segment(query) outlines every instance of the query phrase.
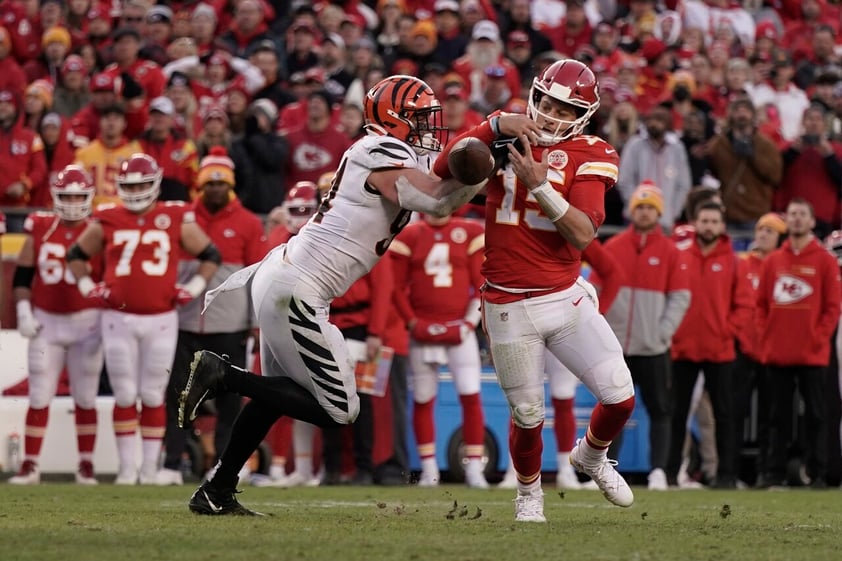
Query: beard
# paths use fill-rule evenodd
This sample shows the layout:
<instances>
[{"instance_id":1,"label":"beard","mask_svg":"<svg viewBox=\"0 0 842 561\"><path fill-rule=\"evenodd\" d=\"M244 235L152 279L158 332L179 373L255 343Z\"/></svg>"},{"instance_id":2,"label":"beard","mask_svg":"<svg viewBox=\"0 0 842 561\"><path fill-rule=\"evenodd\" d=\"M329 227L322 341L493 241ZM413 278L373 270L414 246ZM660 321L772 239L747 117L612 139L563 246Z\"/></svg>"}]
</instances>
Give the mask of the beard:
<instances>
[{"instance_id":1,"label":"beard","mask_svg":"<svg viewBox=\"0 0 842 561\"><path fill-rule=\"evenodd\" d=\"M710 233L697 232L697 238L705 245L710 245L719 240L720 234Z\"/></svg>"},{"instance_id":2,"label":"beard","mask_svg":"<svg viewBox=\"0 0 842 561\"><path fill-rule=\"evenodd\" d=\"M501 53L500 48L496 43L489 46L474 43L468 45L467 51L473 67L475 69L483 70L497 62Z\"/></svg>"}]
</instances>

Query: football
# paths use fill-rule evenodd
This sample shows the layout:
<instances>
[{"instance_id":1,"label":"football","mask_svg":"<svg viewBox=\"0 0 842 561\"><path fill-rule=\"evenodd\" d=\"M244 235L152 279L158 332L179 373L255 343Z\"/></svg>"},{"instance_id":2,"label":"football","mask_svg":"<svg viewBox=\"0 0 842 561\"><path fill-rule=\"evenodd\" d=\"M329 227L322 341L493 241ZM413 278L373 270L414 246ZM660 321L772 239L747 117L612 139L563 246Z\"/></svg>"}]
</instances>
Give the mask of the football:
<instances>
[{"instance_id":1,"label":"football","mask_svg":"<svg viewBox=\"0 0 842 561\"><path fill-rule=\"evenodd\" d=\"M476 137L465 137L453 145L448 157L448 167L453 177L466 185L474 185L486 179L491 173L494 167L494 160L489 147Z\"/></svg>"}]
</instances>

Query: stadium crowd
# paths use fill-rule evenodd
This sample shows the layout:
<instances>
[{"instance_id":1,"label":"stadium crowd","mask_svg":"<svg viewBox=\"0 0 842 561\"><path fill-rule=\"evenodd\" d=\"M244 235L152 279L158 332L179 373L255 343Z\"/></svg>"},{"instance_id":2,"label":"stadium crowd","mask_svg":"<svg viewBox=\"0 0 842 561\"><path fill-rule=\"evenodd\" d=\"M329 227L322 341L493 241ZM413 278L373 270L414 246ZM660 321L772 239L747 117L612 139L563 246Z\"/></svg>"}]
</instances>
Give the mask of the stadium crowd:
<instances>
[{"instance_id":1,"label":"stadium crowd","mask_svg":"<svg viewBox=\"0 0 842 561\"><path fill-rule=\"evenodd\" d=\"M821 271L823 285L776 284L761 265L790 232L790 253L797 256L824 241L842 255L842 95L842 6L830 0L353 0L326 2L267 0L146 1L142 0L1 0L0 9L0 199L8 233L51 235L33 227L30 212L53 209L61 173L75 163L92 178L94 204L120 201L120 167L136 153L148 154L157 165L142 173L160 174L158 201L185 201L222 255L222 267L192 294L193 298L295 234L329 188L344 151L364 133L364 93L393 73L420 77L436 91L451 138L473 128L494 111L526 113L532 80L551 62L569 58L584 62L599 79L600 103L584 132L602 137L619 152L619 180L606 194L606 223L621 234L603 248L620 264L607 276L595 267L595 284L604 292L611 281L620 293L603 311L617 334L647 406L659 419L653 424L651 489L693 484L681 466L687 415L699 371L708 391L697 400L700 424L714 426L696 479L727 489L737 486L737 463L753 388L758 389L757 485L807 482L818 488L840 481L839 436L829 420L839 412L838 374L831 366L831 345L840 313L838 268L823 269L827 254L799 267ZM344 336L361 342L359 361L373 360L381 343L395 350L390 379L398 395L388 403L394 423L390 452L372 463L372 412L353 434L358 483L402 481L408 471L405 394L413 342L424 341L406 293L395 310L374 301L378 286L402 286L389 276L361 279L360 293L332 311L351 314ZM245 342L252 334L248 308L202 321L197 302L179 307L177 365L186 366L193 350L207 346L245 361ZM120 471L124 483L177 483L184 443L160 399L145 398L139 424L148 455L139 474ZM296 439L295 473L287 461L292 429L284 420L276 429L273 468L263 484L311 484L314 433L304 430ZM429 379L414 419L426 484L437 484L434 435L429 409L436 395ZM43 399L27 415L26 461L17 477L20 483L37 482L37 454L47 421ZM812 314L798 334L806 353L776 353L776 346L797 345L782 326L800 325L778 311L779 289L804 302ZM81 459L78 482L93 481L90 405L76 409ZM627 257L634 250L657 261L667 255L699 274L658 277L634 274L644 262ZM474 385L460 392L467 422L482 424ZM792 427L792 388L797 384L805 403L805 428ZM792 449L805 457L806 475L793 482L785 466ZM17 307L17 326L27 338L38 334L31 311ZM410 276L406 240L399 237L394 257L402 278ZM114 419L118 437L135 434L135 412ZM325 454L325 482L343 481L338 459ZM219 405L219 427L229 431L239 403ZM461 346L468 338L453 332L430 342ZM167 459L160 474L154 469L166 426ZM459 219L484 218L484 206L466 205ZM468 457L475 461L482 441L473 429ZM665 310L660 316L634 302L639 296ZM342 435L324 434L327 451L340 447ZM472 487L488 485L471 463ZM181 277L187 286L197 274L195 261ZM728 278L707 277L709 261ZM479 318L457 318L476 328Z\"/></svg>"}]
</instances>

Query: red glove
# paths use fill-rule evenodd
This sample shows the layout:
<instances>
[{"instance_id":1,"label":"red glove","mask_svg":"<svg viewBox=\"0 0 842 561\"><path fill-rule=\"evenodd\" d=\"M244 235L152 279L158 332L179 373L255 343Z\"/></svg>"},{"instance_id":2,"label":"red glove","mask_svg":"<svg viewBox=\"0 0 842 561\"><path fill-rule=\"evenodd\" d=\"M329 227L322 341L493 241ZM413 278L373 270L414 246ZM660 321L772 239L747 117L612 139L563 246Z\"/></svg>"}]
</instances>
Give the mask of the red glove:
<instances>
[{"instance_id":1,"label":"red glove","mask_svg":"<svg viewBox=\"0 0 842 561\"><path fill-rule=\"evenodd\" d=\"M412 329L411 336L414 340L424 343L443 345L459 345L462 341L462 334L461 330L462 322L458 321L454 322L449 322L445 324L433 322L426 320L418 319Z\"/></svg>"},{"instance_id":2,"label":"red glove","mask_svg":"<svg viewBox=\"0 0 842 561\"><path fill-rule=\"evenodd\" d=\"M175 301L177 306L183 306L187 304L192 301L195 297L184 287L180 285L176 285L177 292L175 297Z\"/></svg>"}]
</instances>

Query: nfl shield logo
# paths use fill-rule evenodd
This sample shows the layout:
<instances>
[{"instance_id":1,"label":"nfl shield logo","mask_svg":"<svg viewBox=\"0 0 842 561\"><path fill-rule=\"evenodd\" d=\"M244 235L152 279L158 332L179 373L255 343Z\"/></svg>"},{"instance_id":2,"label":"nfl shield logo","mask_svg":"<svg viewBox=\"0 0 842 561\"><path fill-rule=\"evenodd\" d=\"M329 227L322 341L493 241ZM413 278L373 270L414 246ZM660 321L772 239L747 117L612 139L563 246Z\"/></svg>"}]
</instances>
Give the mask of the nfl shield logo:
<instances>
[{"instance_id":1,"label":"nfl shield logo","mask_svg":"<svg viewBox=\"0 0 842 561\"><path fill-rule=\"evenodd\" d=\"M508 321L509 314L507 313L509 312L502 312L500 315L501 322L502 321Z\"/></svg>"}]
</instances>

